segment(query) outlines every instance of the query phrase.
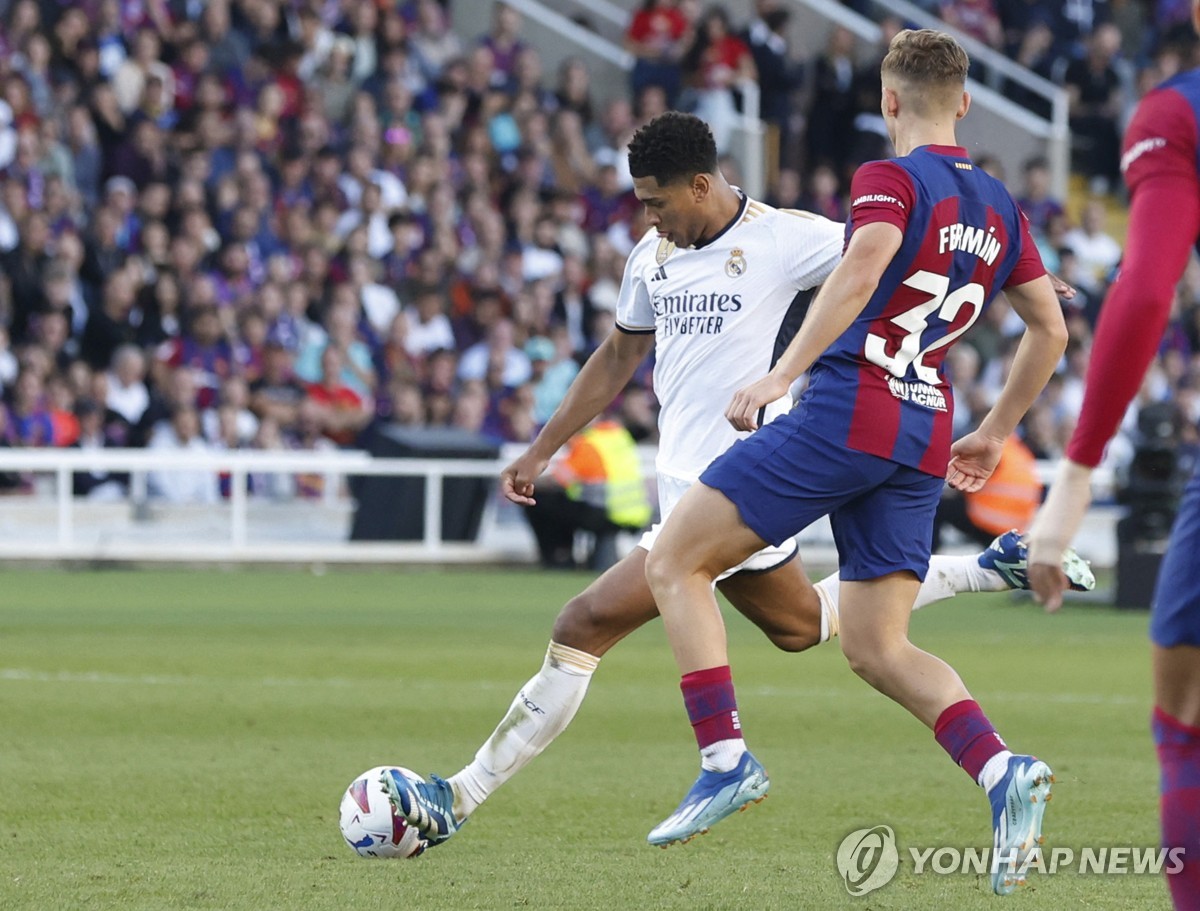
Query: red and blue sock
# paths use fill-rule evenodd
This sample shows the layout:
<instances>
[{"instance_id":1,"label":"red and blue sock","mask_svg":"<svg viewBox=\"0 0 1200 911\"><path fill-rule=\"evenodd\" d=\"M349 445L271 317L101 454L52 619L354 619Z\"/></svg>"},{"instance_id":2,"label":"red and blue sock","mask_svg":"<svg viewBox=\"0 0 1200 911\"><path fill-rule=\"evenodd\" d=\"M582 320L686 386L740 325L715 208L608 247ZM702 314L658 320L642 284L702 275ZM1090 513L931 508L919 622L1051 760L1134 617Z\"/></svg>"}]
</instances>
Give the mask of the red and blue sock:
<instances>
[{"instance_id":1,"label":"red and blue sock","mask_svg":"<svg viewBox=\"0 0 1200 911\"><path fill-rule=\"evenodd\" d=\"M1179 911L1200 909L1200 728L1189 726L1156 707L1152 717L1152 729L1161 770L1160 797L1162 844L1167 849L1182 848L1182 869L1166 875L1175 908ZM1171 867L1170 857L1166 867Z\"/></svg>"},{"instance_id":2,"label":"red and blue sock","mask_svg":"<svg viewBox=\"0 0 1200 911\"><path fill-rule=\"evenodd\" d=\"M946 708L937 719L934 729L934 736L939 744L963 770L986 789L987 785L982 779L982 774L989 760L1007 751L1007 747L975 700L962 700Z\"/></svg>"},{"instance_id":3,"label":"red and blue sock","mask_svg":"<svg viewBox=\"0 0 1200 911\"><path fill-rule=\"evenodd\" d=\"M702 758L702 767L716 771L727 771L735 767L745 750L730 667L726 665L693 672L683 676L680 684L688 714Z\"/></svg>"}]
</instances>

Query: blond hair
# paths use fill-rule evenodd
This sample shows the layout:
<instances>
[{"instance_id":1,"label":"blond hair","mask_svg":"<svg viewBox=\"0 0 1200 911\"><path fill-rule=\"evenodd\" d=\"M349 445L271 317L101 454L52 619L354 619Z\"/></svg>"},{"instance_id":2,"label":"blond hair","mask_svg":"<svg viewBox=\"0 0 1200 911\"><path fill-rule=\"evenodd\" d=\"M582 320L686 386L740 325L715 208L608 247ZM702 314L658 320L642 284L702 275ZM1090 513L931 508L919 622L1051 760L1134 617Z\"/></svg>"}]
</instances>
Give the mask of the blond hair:
<instances>
[{"instance_id":1,"label":"blond hair","mask_svg":"<svg viewBox=\"0 0 1200 911\"><path fill-rule=\"evenodd\" d=\"M965 51L951 35L931 29L911 30L905 29L896 34L881 65L881 75L886 80L891 79L899 82L919 108L927 110L931 105L939 107L959 104L969 68L969 60Z\"/></svg>"}]
</instances>

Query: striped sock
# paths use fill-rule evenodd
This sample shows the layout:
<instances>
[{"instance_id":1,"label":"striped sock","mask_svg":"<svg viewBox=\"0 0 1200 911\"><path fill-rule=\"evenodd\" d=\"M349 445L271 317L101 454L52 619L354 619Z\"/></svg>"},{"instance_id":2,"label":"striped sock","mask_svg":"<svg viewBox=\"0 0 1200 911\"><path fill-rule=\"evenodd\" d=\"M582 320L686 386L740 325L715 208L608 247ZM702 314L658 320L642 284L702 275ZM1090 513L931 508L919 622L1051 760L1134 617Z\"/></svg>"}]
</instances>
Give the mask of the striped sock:
<instances>
[{"instance_id":1,"label":"striped sock","mask_svg":"<svg viewBox=\"0 0 1200 911\"><path fill-rule=\"evenodd\" d=\"M701 754L703 768L714 771L728 771L734 768L745 751L729 665L706 669L684 675L680 682L687 711Z\"/></svg>"},{"instance_id":2,"label":"striped sock","mask_svg":"<svg viewBox=\"0 0 1200 911\"><path fill-rule=\"evenodd\" d=\"M1008 749L975 700L963 700L946 708L937 719L934 729L935 739L957 764L982 786L982 773L989 760Z\"/></svg>"},{"instance_id":3,"label":"striped sock","mask_svg":"<svg viewBox=\"0 0 1200 911\"><path fill-rule=\"evenodd\" d=\"M1182 849L1182 869L1166 875L1176 910L1200 908L1200 728L1188 726L1155 706L1152 718L1152 729L1161 770L1160 797L1162 844L1167 849ZM1169 857L1167 866L1172 867Z\"/></svg>"}]
</instances>

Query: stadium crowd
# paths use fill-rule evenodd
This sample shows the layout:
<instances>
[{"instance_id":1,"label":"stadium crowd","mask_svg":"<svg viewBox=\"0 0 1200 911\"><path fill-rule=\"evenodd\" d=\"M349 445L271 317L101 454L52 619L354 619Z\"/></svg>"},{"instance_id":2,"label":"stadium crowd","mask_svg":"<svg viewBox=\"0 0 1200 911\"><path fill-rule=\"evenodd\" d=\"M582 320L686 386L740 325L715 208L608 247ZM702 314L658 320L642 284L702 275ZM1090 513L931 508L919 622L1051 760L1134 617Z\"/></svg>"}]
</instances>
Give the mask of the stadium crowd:
<instances>
[{"instance_id":1,"label":"stadium crowd","mask_svg":"<svg viewBox=\"0 0 1200 911\"><path fill-rule=\"evenodd\" d=\"M636 60L628 94L599 103L584 62L570 58L553 74L521 36L520 14L499 3L489 32L467 39L452 29L452 6L435 0L0 0L0 446L313 449L361 445L377 422L462 428L501 441L527 442L554 409L582 362L611 329L624 259L643 228L623 151L635 128L671 106L687 107L708 119L722 149L728 148L740 80L757 79L780 155L766 201L845 219L848 178L857 162L887 155L879 106L878 60L899 19L884 20L884 45L864 50L849 32L835 28L821 57L797 63L789 49L786 5L760 0L749 23L687 0L649 0L632 14L625 39ZM1033 160L1011 183L1032 221L1048 265L1081 290L1068 309L1073 342L1059 374L1023 427L1026 441L1039 457L1060 455L1080 402L1092 327L1121 248L1105 224L1119 186L1117 167L1121 122L1141 92L1192 61L1186 2L983 0L919 4L1070 88L1079 170L1096 196L1074 210L1050 195L1047 163ZM962 432L987 408L1011 359L1020 325L1001 302L954 352L952 367ZM1177 313L1142 399L1178 401L1193 427L1200 416L1200 271L1193 264L1179 293ZM620 399L620 418L639 441L655 439L655 405L649 365ZM77 478L77 493L99 496L119 490L123 479L99 474ZM167 484L158 495L193 500L215 494ZM739 163L728 157L727 174L736 184ZM1 483L22 490L27 480L8 476Z\"/></svg>"}]
</instances>

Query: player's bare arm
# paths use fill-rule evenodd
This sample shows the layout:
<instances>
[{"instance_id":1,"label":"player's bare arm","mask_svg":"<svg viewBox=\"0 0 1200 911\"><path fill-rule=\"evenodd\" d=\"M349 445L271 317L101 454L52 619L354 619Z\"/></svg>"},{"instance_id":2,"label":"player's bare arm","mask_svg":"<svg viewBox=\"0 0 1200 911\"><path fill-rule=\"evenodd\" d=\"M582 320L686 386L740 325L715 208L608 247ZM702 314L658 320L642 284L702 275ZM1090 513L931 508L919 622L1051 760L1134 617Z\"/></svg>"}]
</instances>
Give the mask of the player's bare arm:
<instances>
[{"instance_id":1,"label":"player's bare arm","mask_svg":"<svg viewBox=\"0 0 1200 911\"><path fill-rule=\"evenodd\" d=\"M523 505L534 505L534 482L543 472L556 451L601 412L629 382L637 368L654 347L654 333L628 333L618 329L611 333L582 367L559 406L528 449L501 472L501 491L510 501Z\"/></svg>"},{"instance_id":2,"label":"player's bare arm","mask_svg":"<svg viewBox=\"0 0 1200 911\"><path fill-rule=\"evenodd\" d=\"M757 430L759 409L785 394L796 379L811 367L812 363L849 327L863 310L903 240L903 233L892 224L871 223L855 231L842 260L823 285L799 330L782 356L766 377L738 391L726 411L726 417L737 430Z\"/></svg>"},{"instance_id":3,"label":"player's bare arm","mask_svg":"<svg viewBox=\"0 0 1200 911\"><path fill-rule=\"evenodd\" d=\"M1091 475L1158 349L1169 315L1177 277L1182 273L1191 254L1191 239L1200 234L1200 209L1194 177L1185 179L1171 169L1161 168L1140 182L1132 198L1129 237L1119 275L1104 304L1104 318L1096 333L1082 412L1066 456L1061 461L1043 507L1039 510L1029 533L1030 582L1036 598L1049 612L1059 609L1066 584L1054 560L1072 541L1091 502Z\"/></svg>"}]
</instances>

